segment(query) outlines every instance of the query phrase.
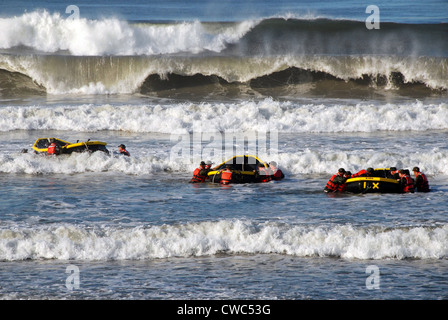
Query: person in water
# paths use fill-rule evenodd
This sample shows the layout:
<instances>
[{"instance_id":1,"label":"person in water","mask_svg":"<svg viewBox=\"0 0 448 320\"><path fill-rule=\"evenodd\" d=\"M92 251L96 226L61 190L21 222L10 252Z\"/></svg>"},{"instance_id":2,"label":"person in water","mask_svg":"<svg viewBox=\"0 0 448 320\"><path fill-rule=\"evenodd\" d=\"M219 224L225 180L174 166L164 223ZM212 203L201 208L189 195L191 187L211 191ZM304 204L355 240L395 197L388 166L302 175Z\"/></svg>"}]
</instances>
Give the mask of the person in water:
<instances>
[{"instance_id":1,"label":"person in water","mask_svg":"<svg viewBox=\"0 0 448 320\"><path fill-rule=\"evenodd\" d=\"M47 154L50 155L59 155L61 152L60 148L56 143L54 138L50 139L50 144L47 149Z\"/></svg>"},{"instance_id":2,"label":"person in water","mask_svg":"<svg viewBox=\"0 0 448 320\"><path fill-rule=\"evenodd\" d=\"M232 181L232 177L233 173L230 165L226 165L226 167L225 169L221 171L221 176L220 183L224 185L227 185L231 183Z\"/></svg>"},{"instance_id":3,"label":"person in water","mask_svg":"<svg viewBox=\"0 0 448 320\"><path fill-rule=\"evenodd\" d=\"M191 178L190 183L200 183L205 182L205 181L208 176L209 169L206 169L206 163L203 161L201 161L199 167L194 170L192 180Z\"/></svg>"},{"instance_id":4,"label":"person in water","mask_svg":"<svg viewBox=\"0 0 448 320\"><path fill-rule=\"evenodd\" d=\"M206 181L210 180L210 176L209 178L208 174L211 170L212 172L212 166L213 162L209 160L205 162L205 166L204 168L206 171L206 176L205 181Z\"/></svg>"},{"instance_id":5,"label":"person in water","mask_svg":"<svg viewBox=\"0 0 448 320\"><path fill-rule=\"evenodd\" d=\"M414 167L413 170L412 170L415 176L415 183L414 181L415 188L417 191L418 192L429 192L430 190L429 183L427 178L425 174L421 172L420 171L419 167Z\"/></svg>"},{"instance_id":6,"label":"person in water","mask_svg":"<svg viewBox=\"0 0 448 320\"><path fill-rule=\"evenodd\" d=\"M124 144L120 144L118 147L118 149L119 153L126 156L130 156L130 153L126 150L126 146Z\"/></svg>"},{"instance_id":7,"label":"person in water","mask_svg":"<svg viewBox=\"0 0 448 320\"><path fill-rule=\"evenodd\" d=\"M396 179L398 180L399 179L399 175L398 171L396 167L390 167L389 170L390 171L386 173L386 176L387 178Z\"/></svg>"},{"instance_id":8,"label":"person in water","mask_svg":"<svg viewBox=\"0 0 448 320\"><path fill-rule=\"evenodd\" d=\"M269 169L265 167L264 163L260 162L258 164L258 171L255 172L256 178L257 181L262 182L267 182L271 181L272 173Z\"/></svg>"},{"instance_id":9,"label":"person in water","mask_svg":"<svg viewBox=\"0 0 448 320\"><path fill-rule=\"evenodd\" d=\"M271 177L272 180L276 180L277 181L282 179L285 177L281 169L279 169L276 162L275 161L271 161L269 164L269 168L272 174Z\"/></svg>"},{"instance_id":10,"label":"person in water","mask_svg":"<svg viewBox=\"0 0 448 320\"><path fill-rule=\"evenodd\" d=\"M205 168L206 170L211 171L211 167L213 163L214 162L212 162L209 160L204 163L206 163Z\"/></svg>"},{"instance_id":11,"label":"person in water","mask_svg":"<svg viewBox=\"0 0 448 320\"><path fill-rule=\"evenodd\" d=\"M399 177L400 177L398 181L399 181L402 192L407 193L414 193L414 181L406 171L407 170L400 169L398 173L399 173Z\"/></svg>"},{"instance_id":12,"label":"person in water","mask_svg":"<svg viewBox=\"0 0 448 320\"><path fill-rule=\"evenodd\" d=\"M334 192L344 192L346 188L346 179L344 176L346 172L344 168L339 168L337 173L331 177L324 189L324 192L329 192L327 193Z\"/></svg>"},{"instance_id":13,"label":"person in water","mask_svg":"<svg viewBox=\"0 0 448 320\"><path fill-rule=\"evenodd\" d=\"M352 175L352 178L361 177L374 177L374 169L370 167L365 170L363 169L359 171L359 172Z\"/></svg>"}]
</instances>

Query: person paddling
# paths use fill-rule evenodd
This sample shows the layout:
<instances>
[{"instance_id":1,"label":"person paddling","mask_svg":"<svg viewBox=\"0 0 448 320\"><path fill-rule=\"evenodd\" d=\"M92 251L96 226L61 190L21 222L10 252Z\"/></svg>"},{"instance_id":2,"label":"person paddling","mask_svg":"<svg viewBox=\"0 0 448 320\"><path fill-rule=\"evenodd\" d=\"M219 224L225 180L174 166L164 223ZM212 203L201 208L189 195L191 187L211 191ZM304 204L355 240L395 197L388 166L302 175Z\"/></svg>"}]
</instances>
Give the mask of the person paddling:
<instances>
[{"instance_id":1,"label":"person paddling","mask_svg":"<svg viewBox=\"0 0 448 320\"><path fill-rule=\"evenodd\" d=\"M126 150L126 146L124 144L120 144L118 147L119 153L126 156L130 156L130 153Z\"/></svg>"}]
</instances>

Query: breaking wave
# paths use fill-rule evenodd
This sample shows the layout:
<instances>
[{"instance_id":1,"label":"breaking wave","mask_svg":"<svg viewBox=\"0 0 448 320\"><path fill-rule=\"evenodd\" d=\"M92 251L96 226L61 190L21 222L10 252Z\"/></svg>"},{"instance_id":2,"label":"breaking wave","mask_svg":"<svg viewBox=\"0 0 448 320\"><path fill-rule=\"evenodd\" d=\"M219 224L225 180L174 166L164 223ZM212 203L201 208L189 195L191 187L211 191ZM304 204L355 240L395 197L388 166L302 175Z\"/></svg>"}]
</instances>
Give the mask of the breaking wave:
<instances>
[{"instance_id":1,"label":"breaking wave","mask_svg":"<svg viewBox=\"0 0 448 320\"><path fill-rule=\"evenodd\" d=\"M282 254L303 257L336 257L346 259L445 259L448 255L446 244L448 237L447 225L436 227L416 227L387 229L371 227L365 228L348 225L339 225L331 227L319 226L314 227L286 225L279 223L255 223L248 221L237 220L231 221L224 220L215 222L188 223L183 225L144 226L132 228L122 228L108 227L88 228L72 225L60 225L31 228L0 229L0 261L37 260L53 259L60 260L97 260L101 261L118 260L143 260L174 257L196 257L220 254Z\"/></svg>"},{"instance_id":2,"label":"breaking wave","mask_svg":"<svg viewBox=\"0 0 448 320\"><path fill-rule=\"evenodd\" d=\"M10 55L0 54L0 88L3 95L14 92L19 92L25 88L28 92L56 94L126 94L141 93L150 95L175 90L197 90L204 95L214 91L218 94L235 91L242 92L249 89L255 91L283 88L289 93L317 90L331 94L332 88L350 90L354 87L363 88L405 89L409 86L416 86L429 94L434 90L445 92L448 88L448 59L431 57L359 56L315 56L235 57L212 56L190 57L159 56L155 57L78 57L62 55Z\"/></svg>"},{"instance_id":3,"label":"breaking wave","mask_svg":"<svg viewBox=\"0 0 448 320\"><path fill-rule=\"evenodd\" d=\"M106 18L99 20L77 19L65 19L57 13L51 14L46 11L36 11L19 16L0 19L0 91L2 95L13 94L22 89L26 92L58 94L104 94L137 93L151 94L169 89L192 88L210 85L222 87L231 84L244 84L255 90L275 87L318 83L324 81L332 81L332 85L354 80L357 85L370 86L401 87L406 84L416 84L435 90L448 90L448 24L411 24L381 23L381 30L367 30L363 22L346 20L283 18L277 17L237 22L172 22L162 23L142 22L134 23L113 18Z\"/></svg>"},{"instance_id":4,"label":"breaking wave","mask_svg":"<svg viewBox=\"0 0 448 320\"><path fill-rule=\"evenodd\" d=\"M248 100L248 101L220 103L204 102L199 103L191 102L186 103L135 105L87 104L76 106L13 106L0 108L0 131L29 130L53 130L73 132L119 131L139 133L189 134L195 131L210 132L276 131L283 133L324 133L347 132L411 131L448 130L448 104L444 102L434 103L424 103L417 100L408 102L379 104L364 102L354 104L300 103L289 101L276 101L270 97L259 101ZM370 119L381 119L381 121L367 121Z\"/></svg>"},{"instance_id":5,"label":"breaking wave","mask_svg":"<svg viewBox=\"0 0 448 320\"><path fill-rule=\"evenodd\" d=\"M128 55L144 55L165 54L181 52L190 52L195 53L207 50L218 52L225 48L225 44L237 41L257 22L248 21L236 24L213 33L207 30L205 26L200 21L166 24L139 23L134 24L114 18L107 18L99 20L77 19L66 19L58 13L51 14L47 11L36 11L16 17L0 19L0 28L2 32L0 39L0 48L5 49L25 47L44 53L67 52L72 55L79 56Z\"/></svg>"},{"instance_id":6,"label":"breaking wave","mask_svg":"<svg viewBox=\"0 0 448 320\"><path fill-rule=\"evenodd\" d=\"M422 24L414 25L383 22L380 30L372 31L367 29L364 22L345 20L335 20L318 18L312 19L303 19L299 17L276 17L235 22L221 22L209 23L197 21L189 22L173 22L161 23L143 22L133 23L112 17L98 20L78 19L66 19L58 13L51 14L47 11L36 11L17 16L0 19L0 28L2 32L0 39L0 48L7 49L22 47L30 48L39 52L52 53L63 51L78 56L129 55L144 55L169 54L182 52L197 53L205 51L235 53L240 55L292 53L299 54L379 54L413 56L447 56L448 46L446 39L448 24Z\"/></svg>"}]
</instances>

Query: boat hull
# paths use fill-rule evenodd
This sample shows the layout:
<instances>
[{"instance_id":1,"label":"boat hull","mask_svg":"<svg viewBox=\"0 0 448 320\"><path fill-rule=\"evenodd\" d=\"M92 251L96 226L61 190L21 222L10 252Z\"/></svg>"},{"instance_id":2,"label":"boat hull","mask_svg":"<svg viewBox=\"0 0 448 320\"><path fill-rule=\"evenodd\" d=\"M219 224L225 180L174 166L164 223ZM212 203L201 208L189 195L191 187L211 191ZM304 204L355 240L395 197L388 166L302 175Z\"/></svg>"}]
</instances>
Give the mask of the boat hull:
<instances>
[{"instance_id":1,"label":"boat hull","mask_svg":"<svg viewBox=\"0 0 448 320\"><path fill-rule=\"evenodd\" d=\"M388 178L374 177L361 177L357 178L351 178L346 181L346 192L355 193L401 193L400 186L397 180Z\"/></svg>"},{"instance_id":2,"label":"boat hull","mask_svg":"<svg viewBox=\"0 0 448 320\"><path fill-rule=\"evenodd\" d=\"M215 183L220 183L221 179L221 171L227 167L225 166L230 166L232 171L232 179L231 183L256 183L261 181L257 173L258 167L259 163L263 164L266 169L268 166L265 162L261 161L258 157L250 155L240 155L233 157L213 168L208 174L208 181Z\"/></svg>"},{"instance_id":3,"label":"boat hull","mask_svg":"<svg viewBox=\"0 0 448 320\"><path fill-rule=\"evenodd\" d=\"M33 150L37 153L48 153L48 147L50 143L50 139L55 142L60 151L60 154L66 154L86 152L93 152L100 151L104 152L108 154L109 152L106 147L107 143L99 141L90 141L71 143L67 141L61 139L51 138L39 138L33 145Z\"/></svg>"}]
</instances>

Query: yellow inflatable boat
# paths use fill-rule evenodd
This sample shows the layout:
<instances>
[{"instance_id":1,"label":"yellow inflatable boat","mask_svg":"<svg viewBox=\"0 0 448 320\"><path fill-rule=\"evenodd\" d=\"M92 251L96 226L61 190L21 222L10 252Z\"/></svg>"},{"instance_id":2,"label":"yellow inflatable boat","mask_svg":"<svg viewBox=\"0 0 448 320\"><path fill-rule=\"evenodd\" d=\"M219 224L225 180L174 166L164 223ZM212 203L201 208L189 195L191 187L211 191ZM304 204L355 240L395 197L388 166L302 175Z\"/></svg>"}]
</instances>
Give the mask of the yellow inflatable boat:
<instances>
[{"instance_id":1,"label":"yellow inflatable boat","mask_svg":"<svg viewBox=\"0 0 448 320\"><path fill-rule=\"evenodd\" d=\"M221 171L229 165L233 173L232 176L232 183L251 183L260 182L260 179L258 173L260 162L266 168L268 168L268 164L261 160L257 156L251 155L236 155L215 167L211 169L211 170L208 174L210 180L208 181L215 183L219 183L221 179Z\"/></svg>"},{"instance_id":2,"label":"yellow inflatable boat","mask_svg":"<svg viewBox=\"0 0 448 320\"><path fill-rule=\"evenodd\" d=\"M390 170L386 168L386 169L381 168L379 169L375 169L373 177L360 177L350 178L346 180L346 192L357 193L397 193L401 192L400 185L396 178L392 177L390 174Z\"/></svg>"},{"instance_id":3,"label":"yellow inflatable boat","mask_svg":"<svg viewBox=\"0 0 448 320\"><path fill-rule=\"evenodd\" d=\"M100 151L104 152L108 154L109 152L106 147L107 143L99 141L90 141L90 138L88 141L72 143L61 139L53 138L38 138L32 147L36 153L47 153L49 147L52 141L55 143L59 154L70 154L74 152L80 153L81 152L91 152Z\"/></svg>"}]
</instances>

